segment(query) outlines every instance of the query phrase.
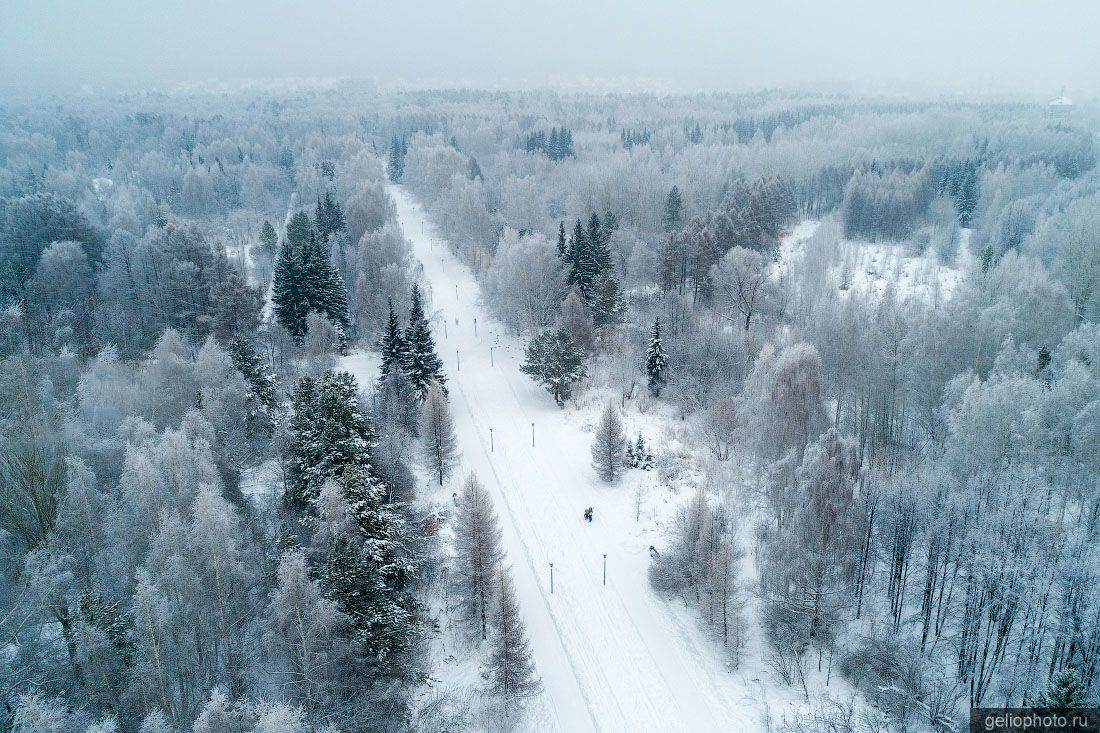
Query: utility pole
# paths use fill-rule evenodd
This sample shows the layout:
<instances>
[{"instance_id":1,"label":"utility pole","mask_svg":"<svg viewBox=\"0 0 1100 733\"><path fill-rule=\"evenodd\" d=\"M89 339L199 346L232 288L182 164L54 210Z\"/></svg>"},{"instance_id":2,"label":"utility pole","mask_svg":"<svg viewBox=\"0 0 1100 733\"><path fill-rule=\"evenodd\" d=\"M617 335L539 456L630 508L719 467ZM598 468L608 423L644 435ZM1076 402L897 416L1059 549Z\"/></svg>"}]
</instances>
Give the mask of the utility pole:
<instances>
[{"instance_id":1,"label":"utility pole","mask_svg":"<svg viewBox=\"0 0 1100 733\"><path fill-rule=\"evenodd\" d=\"M554 563L550 561L549 565L550 569L550 593L553 594L554 590Z\"/></svg>"},{"instance_id":2,"label":"utility pole","mask_svg":"<svg viewBox=\"0 0 1100 733\"><path fill-rule=\"evenodd\" d=\"M607 553L603 553L603 585L606 586L607 574Z\"/></svg>"},{"instance_id":3,"label":"utility pole","mask_svg":"<svg viewBox=\"0 0 1100 733\"><path fill-rule=\"evenodd\" d=\"M495 447L493 435L493 429L491 426L489 429L490 434L491 446L491 453L495 451Z\"/></svg>"}]
</instances>

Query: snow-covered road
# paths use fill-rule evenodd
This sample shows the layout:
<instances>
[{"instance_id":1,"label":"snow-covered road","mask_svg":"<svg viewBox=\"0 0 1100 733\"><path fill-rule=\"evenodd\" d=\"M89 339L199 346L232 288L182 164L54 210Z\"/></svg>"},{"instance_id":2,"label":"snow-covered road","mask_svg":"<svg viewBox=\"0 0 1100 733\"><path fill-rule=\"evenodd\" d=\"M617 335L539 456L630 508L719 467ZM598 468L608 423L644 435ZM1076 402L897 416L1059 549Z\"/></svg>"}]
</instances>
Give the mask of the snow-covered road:
<instances>
[{"instance_id":1,"label":"snow-covered road","mask_svg":"<svg viewBox=\"0 0 1100 733\"><path fill-rule=\"evenodd\" d=\"M531 720L533 730L588 731L744 731L758 728L755 707L741 678L726 669L712 643L702 638L692 617L682 606L673 609L649 590L646 575L650 540L635 523L630 490L602 485L590 467L591 432L583 430L579 413L559 410L548 394L519 371L524 345L480 308L478 286L472 275L449 252L420 207L401 186L390 187L402 227L424 269L424 285L430 293L437 346L444 361L462 457L447 492L457 490L466 472L474 470L493 493L504 531L505 545L545 691L546 713ZM595 507L595 523L585 524L581 515L587 506ZM607 582L603 585L603 561L606 552ZM552 594L550 564L555 568Z\"/></svg>"}]
</instances>

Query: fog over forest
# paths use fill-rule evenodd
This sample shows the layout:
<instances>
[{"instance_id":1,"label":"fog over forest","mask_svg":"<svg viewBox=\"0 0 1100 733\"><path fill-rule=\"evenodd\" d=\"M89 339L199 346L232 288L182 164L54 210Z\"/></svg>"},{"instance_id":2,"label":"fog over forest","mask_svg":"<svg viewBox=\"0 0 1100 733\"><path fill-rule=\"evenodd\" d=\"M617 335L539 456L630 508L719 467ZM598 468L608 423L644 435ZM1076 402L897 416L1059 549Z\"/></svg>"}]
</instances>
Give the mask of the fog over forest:
<instances>
[{"instance_id":1,"label":"fog over forest","mask_svg":"<svg viewBox=\"0 0 1100 733\"><path fill-rule=\"evenodd\" d=\"M825 2L522 5L500 3L10 2L0 5L0 733L309 733L505 731L744 731L750 733L960 733L1012 711L1100 717L1100 44L1100 5L1083 2Z\"/></svg>"},{"instance_id":2,"label":"fog over forest","mask_svg":"<svg viewBox=\"0 0 1100 733\"><path fill-rule=\"evenodd\" d=\"M926 0L920 3L786 0L754 4L708 0L658 4L566 1L530 7L502 0L383 2L256 0L149 3L132 0L6 0L0 12L0 90L136 89L192 82L334 78L371 79L382 88L467 87L502 89L545 88L676 92L743 91L776 86L888 93L945 92L964 94L1055 94L1064 85L1071 96L1094 96L1100 81L1100 44L1096 43L1100 6L1084 0Z\"/></svg>"}]
</instances>

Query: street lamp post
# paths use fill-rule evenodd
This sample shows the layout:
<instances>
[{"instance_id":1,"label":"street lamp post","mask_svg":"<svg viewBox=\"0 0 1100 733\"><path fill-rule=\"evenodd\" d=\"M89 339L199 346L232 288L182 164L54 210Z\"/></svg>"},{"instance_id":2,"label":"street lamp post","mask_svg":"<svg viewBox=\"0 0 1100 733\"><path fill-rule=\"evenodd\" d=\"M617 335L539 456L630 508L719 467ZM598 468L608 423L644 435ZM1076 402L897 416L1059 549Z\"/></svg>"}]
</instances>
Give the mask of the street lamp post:
<instances>
[{"instance_id":1,"label":"street lamp post","mask_svg":"<svg viewBox=\"0 0 1100 733\"><path fill-rule=\"evenodd\" d=\"M550 569L550 593L553 594L554 590L554 563L550 561L549 565Z\"/></svg>"},{"instance_id":2,"label":"street lamp post","mask_svg":"<svg viewBox=\"0 0 1100 733\"><path fill-rule=\"evenodd\" d=\"M491 426L489 429L490 434L491 446L491 453L495 451L495 447L493 435L493 429Z\"/></svg>"}]
</instances>

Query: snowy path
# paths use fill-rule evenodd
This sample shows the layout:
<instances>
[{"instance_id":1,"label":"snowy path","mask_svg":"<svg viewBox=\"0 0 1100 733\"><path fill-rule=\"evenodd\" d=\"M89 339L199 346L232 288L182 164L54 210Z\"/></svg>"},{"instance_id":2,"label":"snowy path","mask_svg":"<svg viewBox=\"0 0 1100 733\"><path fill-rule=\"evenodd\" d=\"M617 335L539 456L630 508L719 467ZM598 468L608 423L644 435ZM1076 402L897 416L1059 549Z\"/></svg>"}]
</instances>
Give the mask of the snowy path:
<instances>
[{"instance_id":1,"label":"snowy path","mask_svg":"<svg viewBox=\"0 0 1100 733\"><path fill-rule=\"evenodd\" d=\"M675 613L649 590L646 575L650 538L643 536L634 521L629 491L600 484L590 466L590 435L555 406L550 396L519 371L524 346L478 306L479 289L469 270L458 263L431 228L422 209L402 187L391 187L401 224L424 268L425 286L430 290L437 347L444 361L462 457L447 493L457 490L465 473L475 471L493 494L504 532L504 539L552 720L531 720L532 729L566 731L741 731L757 729L756 711L740 678L726 671L711 643L702 639L693 618L680 607ZM595 507L595 521L591 526L581 519L584 508ZM607 554L607 585L602 582L603 554ZM554 563L554 589L551 595L549 565Z\"/></svg>"}]
</instances>

